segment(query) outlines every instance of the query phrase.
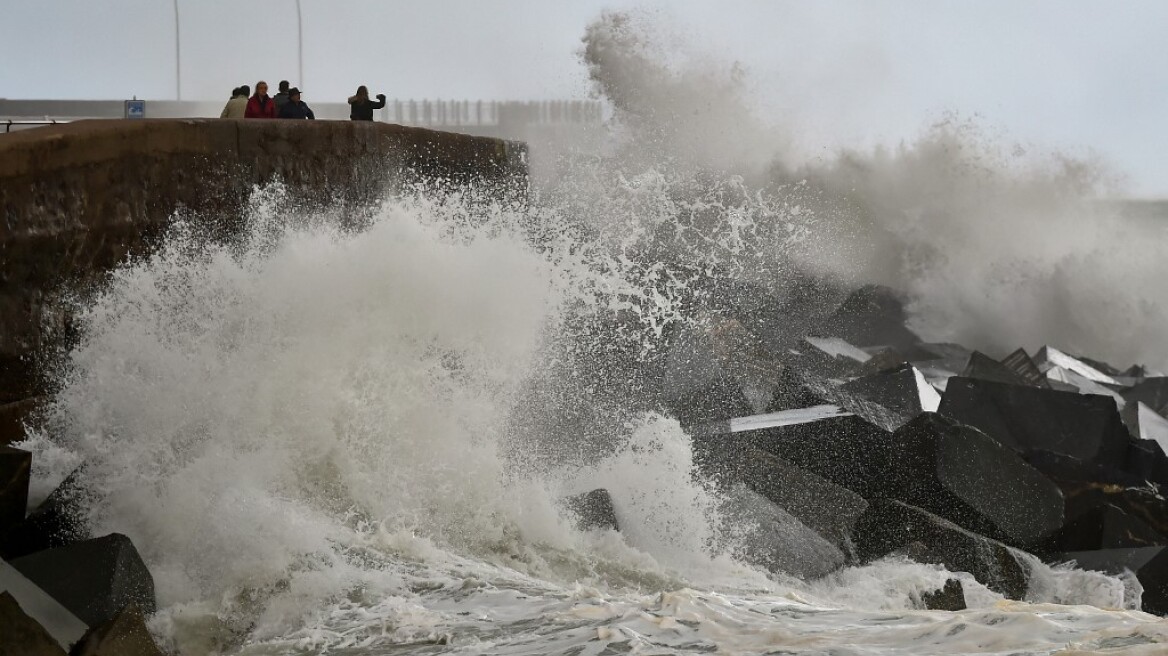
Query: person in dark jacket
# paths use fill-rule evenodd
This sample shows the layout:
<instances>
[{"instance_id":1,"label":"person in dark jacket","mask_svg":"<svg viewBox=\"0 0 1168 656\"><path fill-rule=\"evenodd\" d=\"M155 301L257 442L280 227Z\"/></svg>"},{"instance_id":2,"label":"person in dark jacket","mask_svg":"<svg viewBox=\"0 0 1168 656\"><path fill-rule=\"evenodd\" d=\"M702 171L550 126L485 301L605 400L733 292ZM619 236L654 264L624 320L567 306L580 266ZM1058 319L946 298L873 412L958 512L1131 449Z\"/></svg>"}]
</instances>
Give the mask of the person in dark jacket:
<instances>
[{"instance_id":1,"label":"person in dark jacket","mask_svg":"<svg viewBox=\"0 0 1168 656\"><path fill-rule=\"evenodd\" d=\"M280 111L279 117L283 119L302 119L315 120L314 113L308 105L301 100L301 94L298 88L292 87L288 92L289 100Z\"/></svg>"},{"instance_id":2,"label":"person in dark jacket","mask_svg":"<svg viewBox=\"0 0 1168 656\"><path fill-rule=\"evenodd\" d=\"M245 113L245 118L269 118L273 119L277 117L277 110L275 102L267 95L268 87L267 83L263 81L256 82L256 89L255 93L248 101Z\"/></svg>"},{"instance_id":3,"label":"person in dark jacket","mask_svg":"<svg viewBox=\"0 0 1168 656\"><path fill-rule=\"evenodd\" d=\"M377 93L376 102L370 100L368 90L366 86L362 85L357 90L356 94L348 98L348 102L351 106L351 110L350 119L356 121L373 121L373 110L385 107L386 103L386 95Z\"/></svg>"},{"instance_id":4,"label":"person in dark jacket","mask_svg":"<svg viewBox=\"0 0 1168 656\"><path fill-rule=\"evenodd\" d=\"M290 83L286 80L281 80L278 85L278 93L273 98L276 104L278 115L279 112L288 101L289 95Z\"/></svg>"}]
</instances>

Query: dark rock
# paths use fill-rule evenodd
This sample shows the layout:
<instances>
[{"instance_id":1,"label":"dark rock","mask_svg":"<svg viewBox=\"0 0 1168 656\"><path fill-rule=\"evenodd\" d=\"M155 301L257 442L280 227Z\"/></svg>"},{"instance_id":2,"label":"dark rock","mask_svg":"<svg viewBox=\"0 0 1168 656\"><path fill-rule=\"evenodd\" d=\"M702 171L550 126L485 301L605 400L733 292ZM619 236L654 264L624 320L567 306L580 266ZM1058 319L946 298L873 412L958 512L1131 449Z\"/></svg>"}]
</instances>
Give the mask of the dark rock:
<instances>
[{"instance_id":1,"label":"dark rock","mask_svg":"<svg viewBox=\"0 0 1168 656\"><path fill-rule=\"evenodd\" d=\"M1051 554L1074 551L1090 551L1108 549L1159 546L1168 544L1168 540L1141 520L1131 516L1112 504L1107 503L1086 511L1068 521L1066 525L1051 536L1037 552Z\"/></svg>"},{"instance_id":2,"label":"dark rock","mask_svg":"<svg viewBox=\"0 0 1168 656\"><path fill-rule=\"evenodd\" d=\"M134 604L129 604L104 623L91 629L70 651L70 656L165 656L156 645L146 626L144 617L140 609Z\"/></svg>"},{"instance_id":3,"label":"dark rock","mask_svg":"<svg viewBox=\"0 0 1168 656\"><path fill-rule=\"evenodd\" d=\"M1030 385L1030 381L1025 379L1008 366L999 362L979 351L974 351L970 356L968 361L961 373L962 377L1016 385Z\"/></svg>"},{"instance_id":4,"label":"dark rock","mask_svg":"<svg viewBox=\"0 0 1168 656\"><path fill-rule=\"evenodd\" d=\"M603 529L619 530L619 526L609 493L602 487L589 492L565 498L562 502L565 508L575 515L577 529L582 531Z\"/></svg>"},{"instance_id":5,"label":"dark rock","mask_svg":"<svg viewBox=\"0 0 1168 656\"><path fill-rule=\"evenodd\" d=\"M1162 446L1168 444L1168 419L1156 412L1152 408L1140 401L1128 402L1121 412L1121 417L1128 429L1130 435L1137 439L1158 441Z\"/></svg>"},{"instance_id":6,"label":"dark rock","mask_svg":"<svg viewBox=\"0 0 1168 656\"><path fill-rule=\"evenodd\" d=\"M1045 450L1066 454L1083 460L1121 466L1127 453L1127 433L1113 399L1109 397L1063 392L958 377L950 380L940 406L939 412L960 422L977 428L1004 445L1017 451Z\"/></svg>"},{"instance_id":7,"label":"dark rock","mask_svg":"<svg viewBox=\"0 0 1168 656\"><path fill-rule=\"evenodd\" d=\"M900 500L941 516L970 530L990 536L1016 546L1032 546L1063 525L1064 500L1059 487L1016 454L976 429L934 413L925 413L900 429L893 435L892 458L884 477L888 485L883 496Z\"/></svg>"},{"instance_id":8,"label":"dark rock","mask_svg":"<svg viewBox=\"0 0 1168 656\"><path fill-rule=\"evenodd\" d=\"M1121 468L1086 462L1068 455L1041 450L1024 453L1024 459L1058 485L1064 491L1064 498L1069 499L1068 494L1073 492L1076 487L1083 483L1124 487L1137 487L1145 485L1145 481L1127 472Z\"/></svg>"},{"instance_id":9,"label":"dark rock","mask_svg":"<svg viewBox=\"0 0 1168 656\"><path fill-rule=\"evenodd\" d=\"M850 381L839 388L839 392L875 403L897 415L900 423L906 423L924 412L937 411L941 397L916 368L908 364L902 364L891 370ZM846 399L839 397L844 403L844 408L850 405Z\"/></svg>"},{"instance_id":10,"label":"dark rock","mask_svg":"<svg viewBox=\"0 0 1168 656\"><path fill-rule=\"evenodd\" d=\"M804 388L820 399L819 404L836 405L866 422L885 431L894 431L912 418L909 413L890 409L859 394L853 393L827 381L808 377L804 377Z\"/></svg>"},{"instance_id":11,"label":"dark rock","mask_svg":"<svg viewBox=\"0 0 1168 656\"><path fill-rule=\"evenodd\" d=\"M1142 379L1147 377L1148 371L1145 366L1136 364L1138 365L1133 365L1119 374L1119 377L1130 379Z\"/></svg>"},{"instance_id":12,"label":"dark rock","mask_svg":"<svg viewBox=\"0 0 1168 656\"><path fill-rule=\"evenodd\" d=\"M735 440L733 435L725 434L695 441L695 460L704 473L717 480L732 484L739 481L841 549L848 549L849 536L857 519L867 506L867 502L858 494L795 466L779 457Z\"/></svg>"},{"instance_id":13,"label":"dark rock","mask_svg":"<svg viewBox=\"0 0 1168 656\"><path fill-rule=\"evenodd\" d=\"M738 381L728 376L722 376L705 387L689 391L668 402L668 411L683 426L688 426L755 414L755 408Z\"/></svg>"},{"instance_id":14,"label":"dark rock","mask_svg":"<svg viewBox=\"0 0 1168 656\"><path fill-rule=\"evenodd\" d=\"M919 347L931 353L936 357L912 361L919 369L932 368L944 370L956 373L962 370L967 363L973 351L959 344L949 343L922 343Z\"/></svg>"},{"instance_id":15,"label":"dark rock","mask_svg":"<svg viewBox=\"0 0 1168 656\"><path fill-rule=\"evenodd\" d=\"M0 593L0 656L65 656L65 651L43 627L25 613L12 595L5 591Z\"/></svg>"},{"instance_id":16,"label":"dark rock","mask_svg":"<svg viewBox=\"0 0 1168 656\"><path fill-rule=\"evenodd\" d=\"M43 397L34 397L0 405L0 446L6 445L21 441L26 438L25 424L36 412L44 401Z\"/></svg>"},{"instance_id":17,"label":"dark rock","mask_svg":"<svg viewBox=\"0 0 1168 656\"><path fill-rule=\"evenodd\" d=\"M816 392L806 384L804 375L799 374L793 367L786 367L779 376L770 404L766 408L766 413L773 413L791 410L813 407L824 403L823 395Z\"/></svg>"},{"instance_id":18,"label":"dark rock","mask_svg":"<svg viewBox=\"0 0 1168 656\"><path fill-rule=\"evenodd\" d=\"M1069 522L1090 511L1110 504L1144 523L1160 535L1168 536L1168 502L1155 487L1151 487L1129 473L1091 463L1086 463L1065 455L1040 452L1035 452L1027 455L1027 460L1059 486L1064 495L1066 517Z\"/></svg>"},{"instance_id":19,"label":"dark rock","mask_svg":"<svg viewBox=\"0 0 1168 656\"><path fill-rule=\"evenodd\" d=\"M891 454L891 433L856 416L836 414L793 423L773 424L736 432L733 438L744 447L750 446L779 457L797 467L857 493L866 498L880 495L885 487L883 480L889 470Z\"/></svg>"},{"instance_id":20,"label":"dark rock","mask_svg":"<svg viewBox=\"0 0 1168 656\"><path fill-rule=\"evenodd\" d=\"M943 588L930 592L922 593L921 598L921 605L924 609L931 610L956 611L965 610L967 606L964 595L963 586L959 580L950 578L946 580Z\"/></svg>"},{"instance_id":21,"label":"dark rock","mask_svg":"<svg viewBox=\"0 0 1168 656\"><path fill-rule=\"evenodd\" d=\"M1011 599L1023 599L1029 580L1029 572L1012 549L1001 543L968 531L938 516L895 500L877 499L869 501L869 507L858 521L854 538L858 556L865 561L871 561L895 552L902 553L919 562L941 565L953 572L967 572L985 586Z\"/></svg>"},{"instance_id":22,"label":"dark rock","mask_svg":"<svg viewBox=\"0 0 1168 656\"><path fill-rule=\"evenodd\" d=\"M136 604L146 612L153 613L155 609L154 583L151 575L128 537L117 533L37 553L13 560L10 564L91 627L97 626L113 618L117 612L128 604Z\"/></svg>"},{"instance_id":23,"label":"dark rock","mask_svg":"<svg viewBox=\"0 0 1168 656\"><path fill-rule=\"evenodd\" d=\"M668 410L685 426L710 421L764 412L770 403L785 367L779 360L770 354L758 337L747 331L738 320L723 320L704 330L678 329L671 337L668 351L660 361L660 375L662 379L662 397Z\"/></svg>"},{"instance_id":24,"label":"dark rock","mask_svg":"<svg viewBox=\"0 0 1168 656\"><path fill-rule=\"evenodd\" d=\"M852 374L856 376L868 376L896 369L909 362L910 357L891 347L885 347L878 349L871 353L871 357L856 368Z\"/></svg>"},{"instance_id":25,"label":"dark rock","mask_svg":"<svg viewBox=\"0 0 1168 656\"><path fill-rule=\"evenodd\" d=\"M739 560L773 572L782 572L805 580L825 576L846 564L846 557L839 547L760 494L740 483L724 487L720 509L727 535L734 535L733 552Z\"/></svg>"},{"instance_id":26,"label":"dark rock","mask_svg":"<svg viewBox=\"0 0 1168 656\"><path fill-rule=\"evenodd\" d=\"M73 472L25 519L0 536L0 557L10 560L46 549L63 546L89 537L83 523L81 505L85 498L78 482L82 470L79 468Z\"/></svg>"},{"instance_id":27,"label":"dark rock","mask_svg":"<svg viewBox=\"0 0 1168 656\"><path fill-rule=\"evenodd\" d=\"M1127 571L1133 572L1144 589L1141 599L1142 610L1160 615L1168 615L1168 547L1141 547L1134 548L1071 552L1060 555L1056 560L1062 562L1074 561L1080 569L1098 571L1113 575L1120 575Z\"/></svg>"},{"instance_id":28,"label":"dark rock","mask_svg":"<svg viewBox=\"0 0 1168 656\"><path fill-rule=\"evenodd\" d=\"M1159 485L1168 485L1168 457L1158 442L1146 439L1128 438L1128 449L1122 469L1143 481Z\"/></svg>"},{"instance_id":29,"label":"dark rock","mask_svg":"<svg viewBox=\"0 0 1168 656\"><path fill-rule=\"evenodd\" d=\"M6 446L0 446L0 535L4 535L14 526L24 520L28 502L31 462L31 453Z\"/></svg>"},{"instance_id":30,"label":"dark rock","mask_svg":"<svg viewBox=\"0 0 1168 656\"><path fill-rule=\"evenodd\" d=\"M1128 404L1133 404L1137 402L1142 402L1154 411L1162 415L1168 414L1168 378L1162 377L1145 378L1145 380L1121 392Z\"/></svg>"},{"instance_id":31,"label":"dark rock","mask_svg":"<svg viewBox=\"0 0 1168 656\"><path fill-rule=\"evenodd\" d=\"M969 529L1022 548L1036 544L1063 524L1063 499L1059 487L1014 453L979 431L934 413L925 413L891 434L857 417L840 413L834 405L737 419L694 433L695 459L709 475L743 482L841 547L863 504L858 497L898 499L927 510Z\"/></svg>"},{"instance_id":32,"label":"dark rock","mask_svg":"<svg viewBox=\"0 0 1168 656\"><path fill-rule=\"evenodd\" d=\"M47 631L54 641L64 649L75 643L82 637L89 627L47 593L25 577L8 563L0 560L0 591L4 591L11 595L20 606L23 612L34 620Z\"/></svg>"},{"instance_id":33,"label":"dark rock","mask_svg":"<svg viewBox=\"0 0 1168 656\"><path fill-rule=\"evenodd\" d=\"M1049 389L1050 385L1045 376L1027 352L1020 347L1000 362L1017 376L1032 386Z\"/></svg>"},{"instance_id":34,"label":"dark rock","mask_svg":"<svg viewBox=\"0 0 1168 656\"><path fill-rule=\"evenodd\" d=\"M850 294L837 310L826 318L814 334L838 337L858 346L891 346L911 360L928 359L930 354L919 346L920 338L906 327L908 317L904 307L904 298L896 291L880 285L867 285Z\"/></svg>"}]
</instances>

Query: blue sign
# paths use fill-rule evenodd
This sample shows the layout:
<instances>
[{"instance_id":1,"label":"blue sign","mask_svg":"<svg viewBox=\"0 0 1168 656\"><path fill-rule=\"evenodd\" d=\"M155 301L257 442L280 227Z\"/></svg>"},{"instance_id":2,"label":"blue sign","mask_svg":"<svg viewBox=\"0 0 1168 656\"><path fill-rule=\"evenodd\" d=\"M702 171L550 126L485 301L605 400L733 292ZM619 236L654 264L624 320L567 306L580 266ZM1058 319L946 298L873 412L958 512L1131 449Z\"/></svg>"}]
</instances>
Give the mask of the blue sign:
<instances>
[{"instance_id":1,"label":"blue sign","mask_svg":"<svg viewBox=\"0 0 1168 656\"><path fill-rule=\"evenodd\" d=\"M125 100L125 119L140 119L145 118L145 100Z\"/></svg>"}]
</instances>

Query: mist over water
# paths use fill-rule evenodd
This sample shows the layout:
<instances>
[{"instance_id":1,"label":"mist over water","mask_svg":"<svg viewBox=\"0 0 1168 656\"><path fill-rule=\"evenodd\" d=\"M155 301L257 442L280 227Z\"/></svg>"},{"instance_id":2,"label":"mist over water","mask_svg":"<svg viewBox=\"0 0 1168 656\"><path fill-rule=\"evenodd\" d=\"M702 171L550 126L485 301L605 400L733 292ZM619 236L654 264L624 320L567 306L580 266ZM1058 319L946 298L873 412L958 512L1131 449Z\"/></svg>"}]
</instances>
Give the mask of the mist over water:
<instances>
[{"instance_id":1,"label":"mist over water","mask_svg":"<svg viewBox=\"0 0 1168 656\"><path fill-rule=\"evenodd\" d=\"M746 195L763 194L751 230L775 223L765 210L780 208L796 215L807 229L798 249L784 243L783 254L800 270L830 276L849 286L878 281L910 294L915 326L928 341L955 341L992 352L1052 345L1110 360L1122 368L1135 361L1162 368L1168 359L1162 350L1165 296L1156 281L1165 271L1156 251L1168 224L1126 220L1118 205L1096 201L1121 192L1120 176L1103 161L1017 143L955 112L926 127L915 141L864 151L843 151L828 159L802 151L793 137L800 127L767 120L747 93L749 72L736 63L711 61L707 53L689 56L650 14L613 13L590 25L582 50L599 94L611 102L626 147L618 150L622 167L693 175L714 170L746 184ZM763 234L741 252L753 254L771 247ZM799 97L785 99L797 107Z\"/></svg>"},{"instance_id":2,"label":"mist over water","mask_svg":"<svg viewBox=\"0 0 1168 656\"><path fill-rule=\"evenodd\" d=\"M256 191L247 229L229 245L202 238L197 218L179 221L157 255L122 266L78 314L79 337L59 368L58 391L34 446L41 497L81 461L93 530L130 535L155 576L160 608L151 629L180 653L389 653L405 642L420 651L461 650L471 653L614 653L619 650L832 653L1051 653L1071 642L1133 654L1168 635L1155 619L1132 610L1133 581L1032 564L1035 583L1026 602L1008 602L961 574L971 610L957 617L907 610L952 573L894 559L805 582L793 575L833 557L823 546L792 538L781 555L791 574L766 571L746 555L751 541L784 524L695 476L689 438L661 409L663 352L676 336L710 327L728 307L749 308L759 293L795 304L808 314L827 312L848 286L879 281L907 291L921 336L995 350L1048 343L1102 357L1160 365L1161 295L1153 224L1129 225L1092 199L1108 178L1096 163L1016 156L959 120L932 127L915 143L876 153L846 153L826 165L801 158L787 132L753 111L740 68L680 57L645 16L608 13L586 29L581 58L615 113L602 151L567 153L551 164L527 207L494 202L488 189L441 197L420 188L388 194L361 230L342 229L330 214L299 209L276 184ZM622 532L575 530L559 499L600 486L610 490ZM810 274L832 282L807 295Z\"/></svg>"}]
</instances>

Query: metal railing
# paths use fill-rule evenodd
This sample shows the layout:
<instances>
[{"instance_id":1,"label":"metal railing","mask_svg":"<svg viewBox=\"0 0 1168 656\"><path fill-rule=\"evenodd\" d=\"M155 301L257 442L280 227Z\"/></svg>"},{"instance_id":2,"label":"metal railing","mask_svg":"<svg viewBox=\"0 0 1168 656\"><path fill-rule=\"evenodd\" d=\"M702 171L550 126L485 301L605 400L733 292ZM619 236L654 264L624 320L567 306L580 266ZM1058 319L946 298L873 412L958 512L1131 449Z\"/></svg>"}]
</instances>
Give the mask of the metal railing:
<instances>
[{"instance_id":1,"label":"metal railing","mask_svg":"<svg viewBox=\"0 0 1168 656\"><path fill-rule=\"evenodd\" d=\"M458 100L390 100L380 112L379 119L386 122L423 126L497 126L511 124L599 123L602 119L602 105L596 101L480 101Z\"/></svg>"},{"instance_id":2,"label":"metal railing","mask_svg":"<svg viewBox=\"0 0 1168 656\"><path fill-rule=\"evenodd\" d=\"M390 98L385 108L376 111L374 116L379 121L426 127L496 127L541 124L579 124L598 123L603 120L601 103L593 100L550 100L528 101L395 99ZM39 120L57 116L61 119L100 118L122 118L124 114L124 101L13 100L0 98L0 122L7 118L14 120ZM146 117L153 118L218 117L225 101L171 101L147 100ZM345 102L328 102L326 98L305 98L319 118L348 120L350 108Z\"/></svg>"},{"instance_id":3,"label":"metal railing","mask_svg":"<svg viewBox=\"0 0 1168 656\"><path fill-rule=\"evenodd\" d=\"M46 118L42 119L0 119L0 125L4 125L6 134L12 132L14 125L17 130L28 128L68 123L75 119L61 119Z\"/></svg>"},{"instance_id":4,"label":"metal railing","mask_svg":"<svg viewBox=\"0 0 1168 656\"><path fill-rule=\"evenodd\" d=\"M572 125L595 124L603 121L602 105L599 101L576 100L516 101L458 100L391 100L383 108L375 111L374 117L377 121L413 126L453 130L478 128L512 130L529 125ZM0 101L0 124L6 133L28 128L66 123L87 118L122 118L123 103L111 101L47 101L35 106L25 101ZM156 118L217 117L222 106L219 102L195 102L147 101L147 117ZM348 120L350 108L346 103L310 103L319 119ZM32 113L33 109L52 110L44 113Z\"/></svg>"}]
</instances>

